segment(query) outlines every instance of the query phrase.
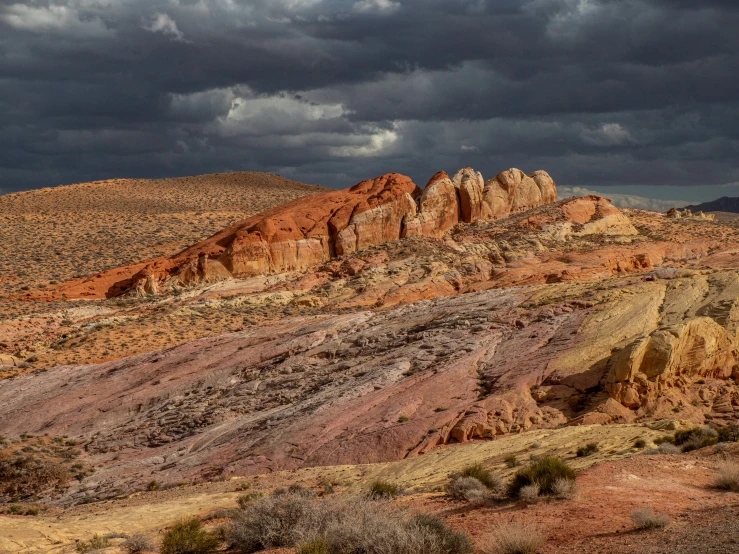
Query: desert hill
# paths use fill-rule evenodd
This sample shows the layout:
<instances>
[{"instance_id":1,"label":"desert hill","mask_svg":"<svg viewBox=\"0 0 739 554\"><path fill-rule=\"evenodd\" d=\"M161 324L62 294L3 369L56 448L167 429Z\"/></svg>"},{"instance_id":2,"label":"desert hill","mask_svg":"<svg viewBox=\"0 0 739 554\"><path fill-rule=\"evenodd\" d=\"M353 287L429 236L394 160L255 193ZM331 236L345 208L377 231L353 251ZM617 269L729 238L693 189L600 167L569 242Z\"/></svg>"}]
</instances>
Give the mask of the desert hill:
<instances>
[{"instance_id":1,"label":"desert hill","mask_svg":"<svg viewBox=\"0 0 739 554\"><path fill-rule=\"evenodd\" d=\"M715 200L701 203L696 205L689 205L684 208L692 211L715 212L739 213L739 197L722 197Z\"/></svg>"},{"instance_id":2,"label":"desert hill","mask_svg":"<svg viewBox=\"0 0 739 554\"><path fill-rule=\"evenodd\" d=\"M0 196L0 242L3 246L3 255L0 261L0 285L6 290L45 285L52 281L64 281L76 276L86 275L115 266L175 252L238 220L299 197L320 192L326 189L289 180L274 174L241 172L166 179L115 179L8 194Z\"/></svg>"}]
</instances>

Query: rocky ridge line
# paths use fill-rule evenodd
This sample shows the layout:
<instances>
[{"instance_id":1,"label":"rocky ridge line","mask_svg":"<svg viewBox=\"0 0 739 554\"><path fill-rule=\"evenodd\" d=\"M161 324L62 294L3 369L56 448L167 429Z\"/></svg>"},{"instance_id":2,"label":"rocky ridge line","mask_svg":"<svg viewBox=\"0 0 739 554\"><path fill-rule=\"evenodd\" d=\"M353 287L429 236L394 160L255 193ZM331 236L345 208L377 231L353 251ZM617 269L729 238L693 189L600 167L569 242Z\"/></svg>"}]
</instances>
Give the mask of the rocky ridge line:
<instances>
[{"instance_id":1,"label":"rocky ridge line","mask_svg":"<svg viewBox=\"0 0 739 554\"><path fill-rule=\"evenodd\" d=\"M237 224L170 257L160 257L147 262L103 272L93 276L69 282L45 293L56 298L100 298L131 294L143 295L236 277L243 277L305 270L314 265L376 245L412 236L441 237L459 222L491 221L557 200L556 184L544 170L527 175L517 169L510 169L485 182L481 174L468 167L460 170L451 178L443 171L437 172L422 191L408 176L392 173L358 183L351 188L305 197L264 212Z\"/></svg>"}]
</instances>

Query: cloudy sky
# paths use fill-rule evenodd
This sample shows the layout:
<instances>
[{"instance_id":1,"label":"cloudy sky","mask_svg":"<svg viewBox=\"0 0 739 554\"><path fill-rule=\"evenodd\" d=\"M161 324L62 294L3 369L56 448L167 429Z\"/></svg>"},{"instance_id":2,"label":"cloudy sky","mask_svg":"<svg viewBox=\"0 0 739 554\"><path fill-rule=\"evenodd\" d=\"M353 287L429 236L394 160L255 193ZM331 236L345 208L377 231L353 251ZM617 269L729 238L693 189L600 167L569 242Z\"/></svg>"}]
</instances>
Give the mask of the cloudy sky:
<instances>
[{"instance_id":1,"label":"cloudy sky","mask_svg":"<svg viewBox=\"0 0 739 554\"><path fill-rule=\"evenodd\" d=\"M487 177L509 167L548 170L561 186L666 199L705 200L739 192L739 2L732 0L29 0L0 0L0 190L9 191L113 177L162 177L236 170L270 171L312 183L341 187L391 170L410 174L421 186L437 170L472 165Z\"/></svg>"}]
</instances>

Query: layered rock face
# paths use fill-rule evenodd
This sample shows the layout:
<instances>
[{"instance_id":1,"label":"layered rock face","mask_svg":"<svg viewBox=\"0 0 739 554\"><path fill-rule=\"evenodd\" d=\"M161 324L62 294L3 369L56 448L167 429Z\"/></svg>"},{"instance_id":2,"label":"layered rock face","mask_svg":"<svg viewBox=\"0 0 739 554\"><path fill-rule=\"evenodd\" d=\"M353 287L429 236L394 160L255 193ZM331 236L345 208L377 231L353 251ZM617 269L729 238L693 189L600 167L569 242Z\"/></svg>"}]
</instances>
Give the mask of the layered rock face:
<instances>
[{"instance_id":1,"label":"layered rock face","mask_svg":"<svg viewBox=\"0 0 739 554\"><path fill-rule=\"evenodd\" d=\"M294 317L111 362L81 366L59 366L48 371L0 381L0 417L6 434L33 433L85 437L86 452L100 469L69 501L84 501L88 492L110 497L141 486L152 479L169 482L274 471L304 466L364 463L391 460L428 452L441 445L566 424L629 422L642 418L732 422L739 418L739 387L729 377L735 372L739 277L737 270L676 276L657 270L649 274L588 283L566 283L497 289L445 297L392 308Z\"/></svg>"},{"instance_id":2,"label":"layered rock face","mask_svg":"<svg viewBox=\"0 0 739 554\"><path fill-rule=\"evenodd\" d=\"M517 169L510 169L484 184L482 175L471 168L463 168L451 178L442 170L433 176L423 191L404 175L392 173L361 182L348 189L309 196L273 209L239 223L169 258L156 258L142 265L120 268L63 285L50 293L69 298L82 297L92 298L117 296L124 293L155 294L162 290L222 280L231 277L246 277L303 270L336 257L349 255L362 249L407 237L441 237L459 222L471 223L480 220L494 220L556 200L556 185L545 171L538 171L528 175Z\"/></svg>"},{"instance_id":3,"label":"layered rock face","mask_svg":"<svg viewBox=\"0 0 739 554\"><path fill-rule=\"evenodd\" d=\"M661 328L630 343L613 354L610 360L610 369L605 381L608 392L624 406L630 408L638 408L646 401L652 401L669 389L685 387L702 378L725 380L732 376L739 376L738 356L733 339L729 332L709 317L699 317L682 324Z\"/></svg>"}]
</instances>

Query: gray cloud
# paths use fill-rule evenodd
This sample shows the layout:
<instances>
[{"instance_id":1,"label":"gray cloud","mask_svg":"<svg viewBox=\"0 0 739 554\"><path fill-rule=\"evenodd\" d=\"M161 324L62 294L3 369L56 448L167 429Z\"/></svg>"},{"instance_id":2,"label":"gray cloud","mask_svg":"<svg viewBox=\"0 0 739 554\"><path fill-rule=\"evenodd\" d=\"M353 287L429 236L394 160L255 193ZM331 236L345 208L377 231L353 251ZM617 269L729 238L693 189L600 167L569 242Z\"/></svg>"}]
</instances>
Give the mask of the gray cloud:
<instances>
[{"instance_id":1,"label":"gray cloud","mask_svg":"<svg viewBox=\"0 0 739 554\"><path fill-rule=\"evenodd\" d=\"M0 4L0 188L14 190L116 176L164 176L244 169L274 171L294 178L331 186L348 186L361 179L389 171L407 172L421 184L437 170L472 165L488 176L513 165L528 171L546 168L560 185L605 188L627 184L691 188L739 181L739 80L734 69L739 63L738 10L735 1L597 0L133 0L35 0L13 3Z\"/></svg>"}]
</instances>

